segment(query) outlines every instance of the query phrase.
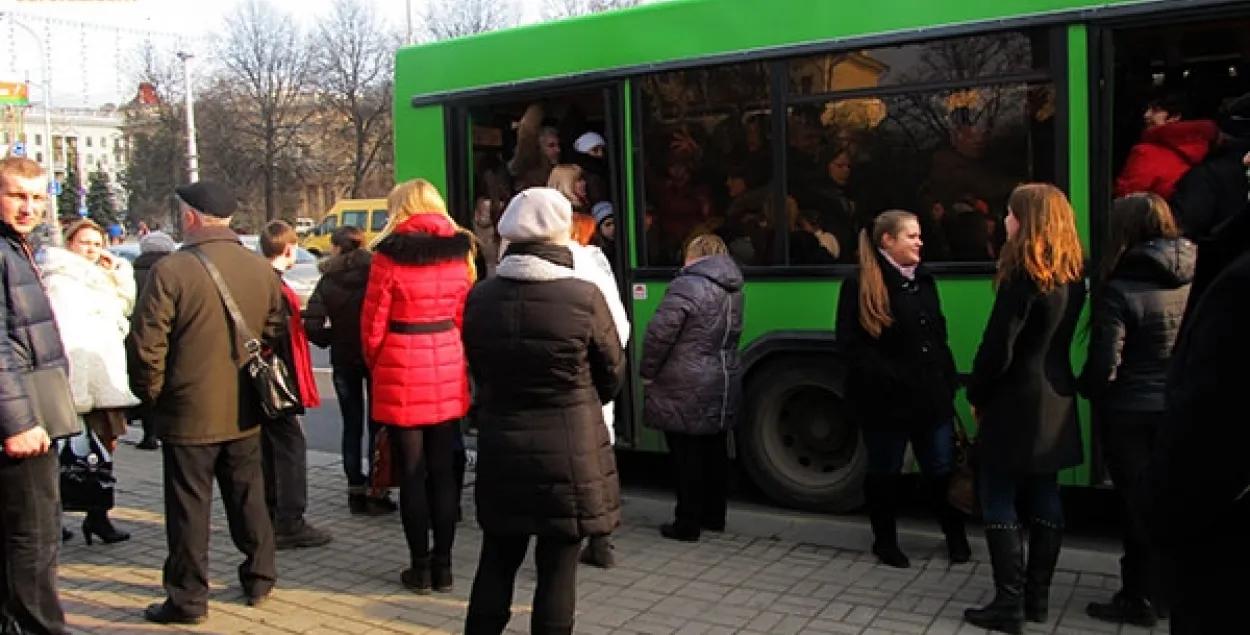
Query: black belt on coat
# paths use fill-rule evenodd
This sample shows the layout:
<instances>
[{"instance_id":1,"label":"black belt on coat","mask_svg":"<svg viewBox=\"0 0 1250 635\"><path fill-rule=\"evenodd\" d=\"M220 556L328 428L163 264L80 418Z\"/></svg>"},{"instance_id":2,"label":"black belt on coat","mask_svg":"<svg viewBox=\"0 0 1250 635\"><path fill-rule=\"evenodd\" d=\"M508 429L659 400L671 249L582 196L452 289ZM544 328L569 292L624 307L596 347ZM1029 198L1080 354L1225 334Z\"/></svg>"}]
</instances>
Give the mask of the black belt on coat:
<instances>
[{"instance_id":1,"label":"black belt on coat","mask_svg":"<svg viewBox=\"0 0 1250 635\"><path fill-rule=\"evenodd\" d=\"M388 328L389 332L400 334L419 334L436 333L451 330L455 328L455 321L451 319L430 322L404 322L393 320L389 321Z\"/></svg>"}]
</instances>

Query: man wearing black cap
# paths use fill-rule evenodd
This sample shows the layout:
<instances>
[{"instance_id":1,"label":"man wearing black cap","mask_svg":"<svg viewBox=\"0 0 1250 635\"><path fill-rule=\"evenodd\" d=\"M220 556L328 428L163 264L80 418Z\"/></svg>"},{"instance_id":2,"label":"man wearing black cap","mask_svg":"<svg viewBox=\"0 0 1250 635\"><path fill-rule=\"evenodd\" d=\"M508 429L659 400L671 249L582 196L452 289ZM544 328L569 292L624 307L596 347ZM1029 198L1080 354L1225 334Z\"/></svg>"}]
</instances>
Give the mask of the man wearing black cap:
<instances>
[{"instance_id":1,"label":"man wearing black cap","mask_svg":"<svg viewBox=\"0 0 1250 635\"><path fill-rule=\"evenodd\" d=\"M247 557L239 569L243 593L252 607L265 601L276 580L275 540L265 501L259 424L263 418L258 402L240 367L246 355L211 276L192 250L199 250L218 269L249 329L269 343L284 335L286 326L285 299L267 260L241 244L229 225L238 200L221 184L203 181L177 188L185 239L183 248L154 265L133 315L130 370L133 390L151 409L155 433L162 442L166 525L169 553L163 569L167 601L149 606L144 617L156 623L197 623L205 620L209 593L207 564L213 479L218 481L234 544Z\"/></svg>"}]
</instances>

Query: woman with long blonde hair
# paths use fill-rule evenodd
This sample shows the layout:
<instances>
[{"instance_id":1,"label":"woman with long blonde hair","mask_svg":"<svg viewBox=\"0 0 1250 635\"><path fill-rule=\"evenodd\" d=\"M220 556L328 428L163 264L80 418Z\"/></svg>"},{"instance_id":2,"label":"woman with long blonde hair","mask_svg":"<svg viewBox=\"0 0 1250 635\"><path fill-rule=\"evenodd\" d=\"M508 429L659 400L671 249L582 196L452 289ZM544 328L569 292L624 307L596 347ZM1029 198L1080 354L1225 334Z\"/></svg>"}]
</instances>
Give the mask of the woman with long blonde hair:
<instances>
[{"instance_id":1,"label":"woman with long blonde hair","mask_svg":"<svg viewBox=\"0 0 1250 635\"><path fill-rule=\"evenodd\" d=\"M565 196L570 202L573 208L572 240L582 245L588 245L595 236L596 224L593 217L589 212L589 204L583 168L574 164L562 164L556 166L552 171L548 181L548 187L555 189Z\"/></svg>"},{"instance_id":2,"label":"woman with long blonde hair","mask_svg":"<svg viewBox=\"0 0 1250 635\"><path fill-rule=\"evenodd\" d=\"M851 367L847 382L847 397L859 415L868 456L868 472L865 489L874 536L873 553L887 566L906 568L911 564L898 545L896 520L901 490L901 475L907 444L911 443L924 473L927 493L945 534L949 559L954 563L967 562L971 556L962 513L950 505L946 495L954 462L953 436L955 421L954 397L957 384L956 369L935 279L921 261L921 229L917 215L893 209L882 213L859 236L859 274L843 283L839 297L836 332Z\"/></svg>"},{"instance_id":3,"label":"woman with long blonde hair","mask_svg":"<svg viewBox=\"0 0 1250 635\"><path fill-rule=\"evenodd\" d=\"M466 365L460 330L466 297L475 280L473 235L450 219L444 201L434 186L421 178L398 184L388 196L388 224L370 247L374 251L361 316L363 354L372 382L371 417L387 429L400 471L400 503L403 525L410 552L411 566L400 575L404 586L418 593L452 590L451 557L459 498L455 475L454 457L459 421L467 413L470 402ZM432 529L433 550L428 541Z\"/></svg>"},{"instance_id":4,"label":"woman with long blonde hair","mask_svg":"<svg viewBox=\"0 0 1250 635\"><path fill-rule=\"evenodd\" d=\"M967 388L967 396L979 425L980 503L991 558L996 594L989 606L966 609L965 620L981 628L1021 634L1025 620L1042 623L1048 619L1049 589L1062 543L1064 519L1057 472L1083 463L1083 446L1077 418L1076 381L1069 354L1086 295L1083 270L1083 251L1075 225L1075 214L1065 194L1052 184L1035 183L1018 186L1009 197L1005 239L995 278L996 296ZM1031 513L1027 562L1015 498L1021 490L1029 493Z\"/></svg>"}]
</instances>

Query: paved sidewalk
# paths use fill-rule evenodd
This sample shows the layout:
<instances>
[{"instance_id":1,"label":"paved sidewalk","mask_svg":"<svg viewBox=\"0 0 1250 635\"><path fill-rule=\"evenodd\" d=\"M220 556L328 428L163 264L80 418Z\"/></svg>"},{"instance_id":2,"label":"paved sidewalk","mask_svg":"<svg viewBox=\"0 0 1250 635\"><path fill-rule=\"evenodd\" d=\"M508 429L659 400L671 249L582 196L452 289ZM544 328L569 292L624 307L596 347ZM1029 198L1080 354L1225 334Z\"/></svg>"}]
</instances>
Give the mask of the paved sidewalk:
<instances>
[{"instance_id":1,"label":"paved sidewalk","mask_svg":"<svg viewBox=\"0 0 1250 635\"><path fill-rule=\"evenodd\" d=\"M668 507L662 500L632 497L626 503L626 523L616 535L618 567L612 570L580 569L577 634L617 634L920 634L943 635L985 632L961 624L962 610L991 596L989 564L947 565L938 540L919 533L905 540L914 568L902 571L876 566L872 556L856 551L768 537L768 533L712 535L697 545L661 540L654 526ZM118 493L114 519L134 536L126 544L85 546L79 531L80 514L66 518L77 536L62 551L60 576L63 601L75 633L148 633L180 630L201 633L460 634L481 537L471 517L459 529L455 551L456 589L449 595L418 596L404 591L397 581L407 555L398 517L364 518L347 514L344 479L333 457L310 455L310 520L335 534L335 542L322 549L279 552L279 587L264 608L252 609L243 604L234 569L241 559L230 543L220 505L214 507L214 531L210 561L213 589L209 620L201 626L178 629L146 624L141 609L163 597L160 580L165 548L161 511L160 452L141 452L125 444L117 451ZM1083 607L1088 601L1105 598L1118 587L1115 577L1067 568L1056 575L1050 624L1029 626L1028 633L1079 634L1148 633L1145 629L1115 627L1084 618ZM528 633L528 607L536 577L529 561L520 574L510 632ZM760 525L749 513L733 511L730 520L731 532ZM465 492L465 513L472 516L471 488ZM859 530L852 542L867 544L866 534ZM1064 567L1085 561L1065 555ZM1102 553L1101 568L1114 558ZM822 525L809 523L808 534Z\"/></svg>"}]
</instances>

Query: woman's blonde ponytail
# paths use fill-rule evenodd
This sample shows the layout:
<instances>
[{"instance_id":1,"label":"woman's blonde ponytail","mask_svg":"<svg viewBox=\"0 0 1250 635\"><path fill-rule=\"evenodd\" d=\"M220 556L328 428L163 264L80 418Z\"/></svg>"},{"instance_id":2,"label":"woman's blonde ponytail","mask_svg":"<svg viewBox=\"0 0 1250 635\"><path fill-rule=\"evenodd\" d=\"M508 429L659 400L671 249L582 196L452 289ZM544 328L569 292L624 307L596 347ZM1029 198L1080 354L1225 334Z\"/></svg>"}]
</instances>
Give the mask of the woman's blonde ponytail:
<instances>
[{"instance_id":1,"label":"woman's blonde ponytail","mask_svg":"<svg viewBox=\"0 0 1250 635\"><path fill-rule=\"evenodd\" d=\"M859 322L871 337L878 338L885 329L892 325L894 320L891 312L888 292L885 286L883 275L877 259L877 246L873 244L868 229L860 231L858 251L858 257L860 266L859 277Z\"/></svg>"}]
</instances>

